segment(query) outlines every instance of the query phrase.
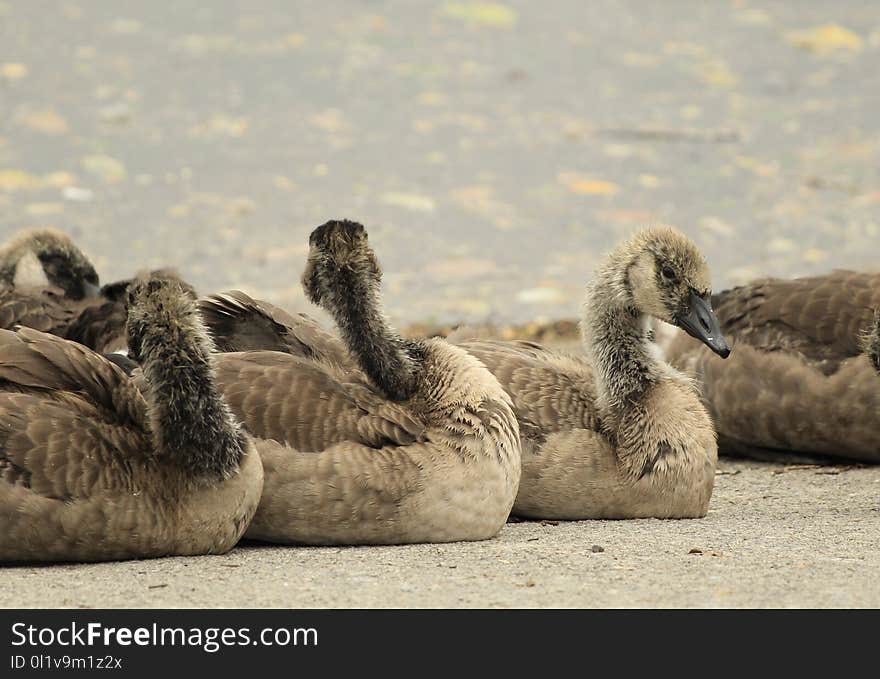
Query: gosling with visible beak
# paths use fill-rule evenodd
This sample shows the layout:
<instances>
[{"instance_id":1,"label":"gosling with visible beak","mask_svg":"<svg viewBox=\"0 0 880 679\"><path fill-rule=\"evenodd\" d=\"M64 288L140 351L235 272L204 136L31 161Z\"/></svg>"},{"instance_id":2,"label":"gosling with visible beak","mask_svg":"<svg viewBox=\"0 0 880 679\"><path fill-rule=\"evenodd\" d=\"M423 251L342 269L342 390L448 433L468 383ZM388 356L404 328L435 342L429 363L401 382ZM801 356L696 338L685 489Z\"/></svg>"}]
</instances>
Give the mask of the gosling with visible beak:
<instances>
[{"instance_id":1,"label":"gosling with visible beak","mask_svg":"<svg viewBox=\"0 0 880 679\"><path fill-rule=\"evenodd\" d=\"M561 354L531 342L473 341L460 343L490 369L512 398L522 434L523 473L513 513L525 517L551 519L693 518L706 515L713 487L718 448L713 424L692 381L664 361L650 331L652 318L676 325L698 338L721 357L731 353L710 304L710 273L704 258L690 238L667 226L643 230L608 254L588 286L581 325L585 355L577 357Z\"/></svg>"}]
</instances>

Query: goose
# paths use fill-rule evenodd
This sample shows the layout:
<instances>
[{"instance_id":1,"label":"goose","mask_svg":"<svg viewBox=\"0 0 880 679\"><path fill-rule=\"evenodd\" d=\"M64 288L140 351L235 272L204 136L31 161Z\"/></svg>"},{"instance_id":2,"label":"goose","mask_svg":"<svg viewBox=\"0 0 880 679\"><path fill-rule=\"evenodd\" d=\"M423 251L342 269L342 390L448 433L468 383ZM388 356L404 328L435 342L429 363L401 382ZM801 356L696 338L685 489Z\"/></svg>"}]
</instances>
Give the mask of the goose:
<instances>
[{"instance_id":1,"label":"goose","mask_svg":"<svg viewBox=\"0 0 880 679\"><path fill-rule=\"evenodd\" d=\"M9 329L21 325L63 336L80 314L101 302L98 276L89 260L65 233L51 229L23 231L0 249L0 328Z\"/></svg>"},{"instance_id":2,"label":"goose","mask_svg":"<svg viewBox=\"0 0 880 679\"><path fill-rule=\"evenodd\" d=\"M382 272L362 224L346 220L332 220L313 230L302 283L308 298L334 316L348 357L338 357L339 346L296 354L283 350L255 350L217 354L217 381L232 410L254 438L265 468L265 490L246 538L288 544L391 544L480 540L494 537L506 523L520 478L519 432L509 398L484 366L466 352L439 339L405 341L390 328L383 315L380 294ZM205 298L200 304L207 323L241 313L248 296L238 293ZM302 348L305 344L288 336L280 341ZM249 309L273 309L252 301ZM226 318L226 328L238 325Z\"/></svg>"},{"instance_id":3,"label":"goose","mask_svg":"<svg viewBox=\"0 0 880 679\"><path fill-rule=\"evenodd\" d=\"M177 282L149 277L132 285L128 293L128 344L143 370L134 380L108 360L82 345L28 328L0 331L0 562L100 561L227 552L237 543L257 509L262 489L262 464L252 442L233 417L215 383L211 341L199 317L194 299Z\"/></svg>"},{"instance_id":4,"label":"goose","mask_svg":"<svg viewBox=\"0 0 880 679\"><path fill-rule=\"evenodd\" d=\"M736 349L734 359L722 364L684 337L675 336L667 350L668 359L699 380L704 398L718 431L721 453L771 460L809 459L815 461L841 458L880 463L880 382L877 374L880 351L876 311L880 306L880 274L838 270L826 275L793 279L765 278L716 294L714 301L722 328L732 339Z\"/></svg>"},{"instance_id":5,"label":"goose","mask_svg":"<svg viewBox=\"0 0 880 679\"><path fill-rule=\"evenodd\" d=\"M670 226L643 230L610 254L589 287L581 325L585 350L583 357L561 354L531 342L468 341L462 336L455 341L489 368L512 399L521 434L522 477L512 513L523 518L556 519L691 518L705 516L713 487L717 450L714 429L692 381L660 359L649 321L652 317L673 323L695 336L724 358L730 351L709 303L709 271L703 256L688 238ZM207 325L230 343L243 342L241 326L223 317L237 316L262 328L247 335L250 343L276 347L302 357L337 354L336 342L308 334L313 320L279 314L239 294L205 315Z\"/></svg>"},{"instance_id":6,"label":"goose","mask_svg":"<svg viewBox=\"0 0 880 679\"><path fill-rule=\"evenodd\" d=\"M23 231L0 250L0 328L7 329L24 326L72 340L104 354L131 370L134 365L125 359L126 347L126 321L125 294L132 279L120 280L98 288L98 276L85 254L62 232L51 229ZM167 268L152 271L149 275L174 279L195 296L193 288L180 278L176 270Z\"/></svg>"},{"instance_id":7,"label":"goose","mask_svg":"<svg viewBox=\"0 0 880 679\"><path fill-rule=\"evenodd\" d=\"M530 342L464 341L458 343L483 362L512 397L521 432L523 448L523 474L513 513L526 518L567 519L697 518L706 515L713 488L717 452L715 432L692 381L663 361L653 340L652 318L679 326L724 359L730 351L709 303L710 279L705 259L691 240L672 227L660 226L640 231L609 253L588 285L581 322L584 356L568 356Z\"/></svg>"},{"instance_id":8,"label":"goose","mask_svg":"<svg viewBox=\"0 0 880 679\"><path fill-rule=\"evenodd\" d=\"M0 248L0 289L23 288L53 288L68 300L81 300L85 298L99 296L98 276L90 261L65 233L54 229L34 229L20 232Z\"/></svg>"},{"instance_id":9,"label":"goose","mask_svg":"<svg viewBox=\"0 0 880 679\"><path fill-rule=\"evenodd\" d=\"M91 262L65 233L52 229L24 230L0 249L0 328L9 329L21 325L74 340L100 351L115 351L124 341L125 310L121 298L118 304L107 305L109 301L105 293L108 287L100 288L98 276Z\"/></svg>"}]
</instances>

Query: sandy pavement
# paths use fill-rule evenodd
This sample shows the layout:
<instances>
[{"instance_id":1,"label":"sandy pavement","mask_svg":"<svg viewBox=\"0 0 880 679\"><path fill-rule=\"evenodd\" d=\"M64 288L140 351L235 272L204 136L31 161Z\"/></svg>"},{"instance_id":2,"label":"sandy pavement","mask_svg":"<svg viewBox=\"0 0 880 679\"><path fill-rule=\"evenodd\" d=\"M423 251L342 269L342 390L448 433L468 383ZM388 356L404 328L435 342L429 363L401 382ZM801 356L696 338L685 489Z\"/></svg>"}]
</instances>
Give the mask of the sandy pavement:
<instances>
[{"instance_id":1,"label":"sandy pavement","mask_svg":"<svg viewBox=\"0 0 880 679\"><path fill-rule=\"evenodd\" d=\"M709 515L703 520L673 521L650 520L562 522L555 526L534 522L508 524L497 538L487 542L391 547L322 548L246 545L225 555L104 564L9 568L0 579L0 600L5 607L695 607L880 607L880 468L786 469L779 465L722 460Z\"/></svg>"}]
</instances>

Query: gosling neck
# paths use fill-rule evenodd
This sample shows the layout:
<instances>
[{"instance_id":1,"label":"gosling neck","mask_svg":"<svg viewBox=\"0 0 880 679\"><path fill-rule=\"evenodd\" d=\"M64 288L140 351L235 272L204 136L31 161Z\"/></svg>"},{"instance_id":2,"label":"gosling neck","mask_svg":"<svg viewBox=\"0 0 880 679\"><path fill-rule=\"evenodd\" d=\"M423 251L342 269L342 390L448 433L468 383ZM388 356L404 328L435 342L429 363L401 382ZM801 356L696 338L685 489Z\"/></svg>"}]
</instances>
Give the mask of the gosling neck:
<instances>
[{"instance_id":1,"label":"gosling neck","mask_svg":"<svg viewBox=\"0 0 880 679\"><path fill-rule=\"evenodd\" d=\"M418 391L422 366L422 354L419 343L406 341L391 329L383 314L378 283L367 279L348 269L342 269L338 274L326 307L333 316L347 345L356 358L360 367L378 389L390 400L400 401L410 398Z\"/></svg>"},{"instance_id":2,"label":"gosling neck","mask_svg":"<svg viewBox=\"0 0 880 679\"><path fill-rule=\"evenodd\" d=\"M141 345L140 358L148 389L147 398L151 427L158 449L174 459L195 478L214 480L227 478L235 473L246 450L246 439L215 384L211 341L193 310L189 318L157 318L146 331Z\"/></svg>"},{"instance_id":3,"label":"gosling neck","mask_svg":"<svg viewBox=\"0 0 880 679\"><path fill-rule=\"evenodd\" d=\"M648 317L637 309L628 291L626 267L609 266L599 271L588 287L583 310L581 329L584 348L595 369L599 411L606 417L612 416L639 403L649 387L660 380L661 366L649 336Z\"/></svg>"}]
</instances>

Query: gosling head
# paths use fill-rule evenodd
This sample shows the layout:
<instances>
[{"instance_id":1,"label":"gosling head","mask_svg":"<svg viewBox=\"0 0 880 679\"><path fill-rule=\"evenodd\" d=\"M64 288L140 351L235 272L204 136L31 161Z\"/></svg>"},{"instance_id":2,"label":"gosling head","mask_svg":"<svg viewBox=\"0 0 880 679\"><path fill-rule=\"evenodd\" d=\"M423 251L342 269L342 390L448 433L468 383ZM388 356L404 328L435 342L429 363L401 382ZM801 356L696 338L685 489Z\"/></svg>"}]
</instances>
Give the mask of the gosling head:
<instances>
[{"instance_id":1,"label":"gosling head","mask_svg":"<svg viewBox=\"0 0 880 679\"><path fill-rule=\"evenodd\" d=\"M134 278L127 287L126 300L127 320L126 327L128 351L129 358L139 363L143 362L148 342L152 339L172 345L180 340L182 334L188 329L198 329L200 325L196 303L196 297L190 285L175 276L167 276L164 271Z\"/></svg>"},{"instance_id":2,"label":"gosling head","mask_svg":"<svg viewBox=\"0 0 880 679\"><path fill-rule=\"evenodd\" d=\"M41 229L24 231L0 249L0 282L16 287L37 287L54 286L62 289L68 298L78 300L88 297L97 297L99 293L99 278L91 262L66 234L53 229Z\"/></svg>"},{"instance_id":3,"label":"gosling head","mask_svg":"<svg viewBox=\"0 0 880 679\"><path fill-rule=\"evenodd\" d=\"M181 278L177 270L172 268L163 268L145 272L140 272L133 278L121 280L103 285L100 289L100 295L108 301L124 303L130 286L139 279L145 279L149 277L160 279L167 279L179 282L184 289L185 293L193 299L197 299L197 294L193 286Z\"/></svg>"},{"instance_id":4,"label":"gosling head","mask_svg":"<svg viewBox=\"0 0 880 679\"><path fill-rule=\"evenodd\" d=\"M310 236L310 249L305 270L302 276L302 286L310 301L325 308L334 299L333 294L341 287L356 281L366 282L369 286L377 286L381 283L382 271L374 252L369 245L366 229L359 223L347 220L331 220L315 229Z\"/></svg>"},{"instance_id":5,"label":"gosling head","mask_svg":"<svg viewBox=\"0 0 880 679\"><path fill-rule=\"evenodd\" d=\"M730 354L730 348L722 332L719 321L711 307L711 291L709 270L704 257L693 242L682 233L670 227L658 227L643 230L623 247L629 258L624 285L635 307L643 313L677 326L706 345L724 359Z\"/></svg>"}]
</instances>

